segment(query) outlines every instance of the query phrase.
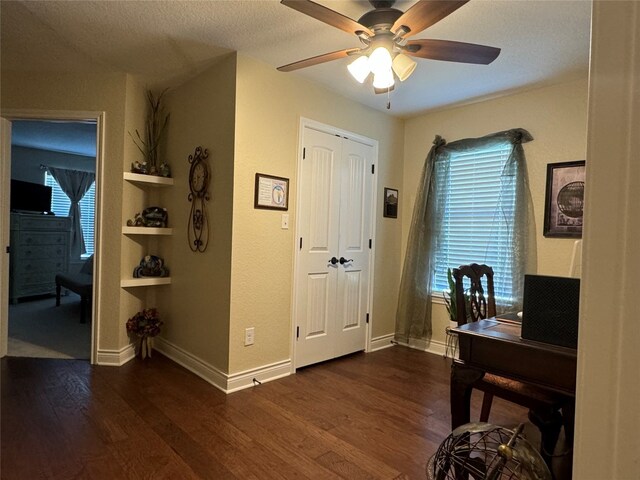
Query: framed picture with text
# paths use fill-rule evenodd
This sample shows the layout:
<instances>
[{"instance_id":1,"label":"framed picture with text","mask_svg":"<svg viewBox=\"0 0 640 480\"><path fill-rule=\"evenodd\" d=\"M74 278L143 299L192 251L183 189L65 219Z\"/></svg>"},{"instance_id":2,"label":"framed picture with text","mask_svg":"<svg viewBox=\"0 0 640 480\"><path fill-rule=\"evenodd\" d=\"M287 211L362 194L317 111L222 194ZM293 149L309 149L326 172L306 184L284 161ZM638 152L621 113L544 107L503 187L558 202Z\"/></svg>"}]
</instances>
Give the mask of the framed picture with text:
<instances>
[{"instance_id":1,"label":"framed picture with text","mask_svg":"<svg viewBox=\"0 0 640 480\"><path fill-rule=\"evenodd\" d=\"M545 237L570 238L582 238L585 177L585 160L576 161L557 163L547 165L547 177L545 201L544 228L543 233Z\"/></svg>"},{"instance_id":2,"label":"framed picture with text","mask_svg":"<svg viewBox=\"0 0 640 480\"><path fill-rule=\"evenodd\" d=\"M255 180L254 208L263 209L288 210L289 183L289 179L260 173L256 173Z\"/></svg>"}]
</instances>

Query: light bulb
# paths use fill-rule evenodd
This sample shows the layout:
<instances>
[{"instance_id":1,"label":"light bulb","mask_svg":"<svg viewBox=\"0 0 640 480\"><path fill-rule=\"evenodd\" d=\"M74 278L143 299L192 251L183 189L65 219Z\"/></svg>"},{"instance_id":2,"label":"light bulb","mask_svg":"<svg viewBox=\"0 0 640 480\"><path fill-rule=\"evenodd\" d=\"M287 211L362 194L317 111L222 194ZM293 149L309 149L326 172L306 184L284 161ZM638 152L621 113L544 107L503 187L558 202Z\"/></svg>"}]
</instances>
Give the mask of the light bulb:
<instances>
[{"instance_id":1,"label":"light bulb","mask_svg":"<svg viewBox=\"0 0 640 480\"><path fill-rule=\"evenodd\" d=\"M393 70L401 81L404 81L412 74L416 67L417 63L411 58L404 54L398 54L394 59L392 65Z\"/></svg>"},{"instance_id":2,"label":"light bulb","mask_svg":"<svg viewBox=\"0 0 640 480\"><path fill-rule=\"evenodd\" d=\"M371 71L376 75L383 74L391 69L392 64L392 60L391 56L389 52L386 48L382 47L378 47L373 51L369 57L369 67Z\"/></svg>"},{"instance_id":3,"label":"light bulb","mask_svg":"<svg viewBox=\"0 0 640 480\"><path fill-rule=\"evenodd\" d=\"M351 74L359 83L363 83L370 73L369 62L368 57L364 56L359 56L356 60L349 64L347 68Z\"/></svg>"},{"instance_id":4,"label":"light bulb","mask_svg":"<svg viewBox=\"0 0 640 480\"><path fill-rule=\"evenodd\" d=\"M385 71L377 73L374 73L373 86L376 89L388 89L394 85L394 78L392 70L390 68Z\"/></svg>"}]
</instances>

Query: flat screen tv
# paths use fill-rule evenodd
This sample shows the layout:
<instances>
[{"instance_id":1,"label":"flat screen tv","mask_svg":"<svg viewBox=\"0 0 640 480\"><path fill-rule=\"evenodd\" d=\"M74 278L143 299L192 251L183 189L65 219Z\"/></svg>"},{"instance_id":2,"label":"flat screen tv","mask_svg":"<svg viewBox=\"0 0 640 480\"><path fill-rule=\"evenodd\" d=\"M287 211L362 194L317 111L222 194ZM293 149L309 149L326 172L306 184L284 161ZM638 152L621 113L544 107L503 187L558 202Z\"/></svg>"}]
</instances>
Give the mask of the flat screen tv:
<instances>
[{"instance_id":1,"label":"flat screen tv","mask_svg":"<svg viewBox=\"0 0 640 480\"><path fill-rule=\"evenodd\" d=\"M11 180L11 192L10 207L12 211L18 212L22 211L38 213L49 213L51 209L52 188L45 185L17 180Z\"/></svg>"}]
</instances>

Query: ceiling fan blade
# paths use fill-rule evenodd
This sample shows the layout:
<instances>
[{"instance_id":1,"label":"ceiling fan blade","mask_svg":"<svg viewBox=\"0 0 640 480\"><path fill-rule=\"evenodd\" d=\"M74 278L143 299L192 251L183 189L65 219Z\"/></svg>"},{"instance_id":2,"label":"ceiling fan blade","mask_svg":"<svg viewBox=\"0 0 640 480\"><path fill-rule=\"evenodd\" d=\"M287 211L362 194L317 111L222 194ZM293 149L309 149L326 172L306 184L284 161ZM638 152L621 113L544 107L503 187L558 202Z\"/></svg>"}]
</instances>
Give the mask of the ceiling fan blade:
<instances>
[{"instance_id":1,"label":"ceiling fan blade","mask_svg":"<svg viewBox=\"0 0 640 480\"><path fill-rule=\"evenodd\" d=\"M401 36L405 38L412 36L435 24L468 2L470 0L420 0L398 18L392 27L391 31L395 33L403 26L408 27L409 31Z\"/></svg>"},{"instance_id":2,"label":"ceiling fan blade","mask_svg":"<svg viewBox=\"0 0 640 480\"><path fill-rule=\"evenodd\" d=\"M364 32L373 37L374 32L354 20L324 6L309 0L281 0L282 4L293 9L305 14L348 33Z\"/></svg>"},{"instance_id":3,"label":"ceiling fan blade","mask_svg":"<svg viewBox=\"0 0 640 480\"><path fill-rule=\"evenodd\" d=\"M352 52L361 50L357 48L350 48L320 55L299 61L279 67L276 69L282 72L288 72L300 69L346 57Z\"/></svg>"},{"instance_id":4,"label":"ceiling fan blade","mask_svg":"<svg viewBox=\"0 0 640 480\"><path fill-rule=\"evenodd\" d=\"M501 50L500 48L467 43L444 40L426 39L414 40L407 42L407 48L406 53L413 56L428 59L455 62L487 65L494 61L498 56Z\"/></svg>"}]
</instances>

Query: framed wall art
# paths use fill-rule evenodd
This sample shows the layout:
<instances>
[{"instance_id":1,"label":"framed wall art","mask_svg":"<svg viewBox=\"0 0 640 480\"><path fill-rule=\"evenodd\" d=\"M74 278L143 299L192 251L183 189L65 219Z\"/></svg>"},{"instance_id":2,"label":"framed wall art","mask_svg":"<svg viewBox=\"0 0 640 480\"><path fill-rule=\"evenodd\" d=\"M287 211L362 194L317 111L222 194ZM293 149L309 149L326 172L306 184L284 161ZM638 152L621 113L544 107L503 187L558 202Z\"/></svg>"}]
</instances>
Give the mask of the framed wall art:
<instances>
[{"instance_id":1,"label":"framed wall art","mask_svg":"<svg viewBox=\"0 0 640 480\"><path fill-rule=\"evenodd\" d=\"M279 177L258 173L256 173L255 180L255 185L254 208L263 209L288 210L289 182L288 178Z\"/></svg>"},{"instance_id":2,"label":"framed wall art","mask_svg":"<svg viewBox=\"0 0 640 480\"><path fill-rule=\"evenodd\" d=\"M383 216L391 218L397 218L398 206L398 198L399 194L397 189L390 188L384 187L384 205Z\"/></svg>"},{"instance_id":3,"label":"framed wall art","mask_svg":"<svg viewBox=\"0 0 640 480\"><path fill-rule=\"evenodd\" d=\"M547 177L545 201L544 228L543 235L549 237L582 238L585 177L585 160L547 164Z\"/></svg>"}]
</instances>

